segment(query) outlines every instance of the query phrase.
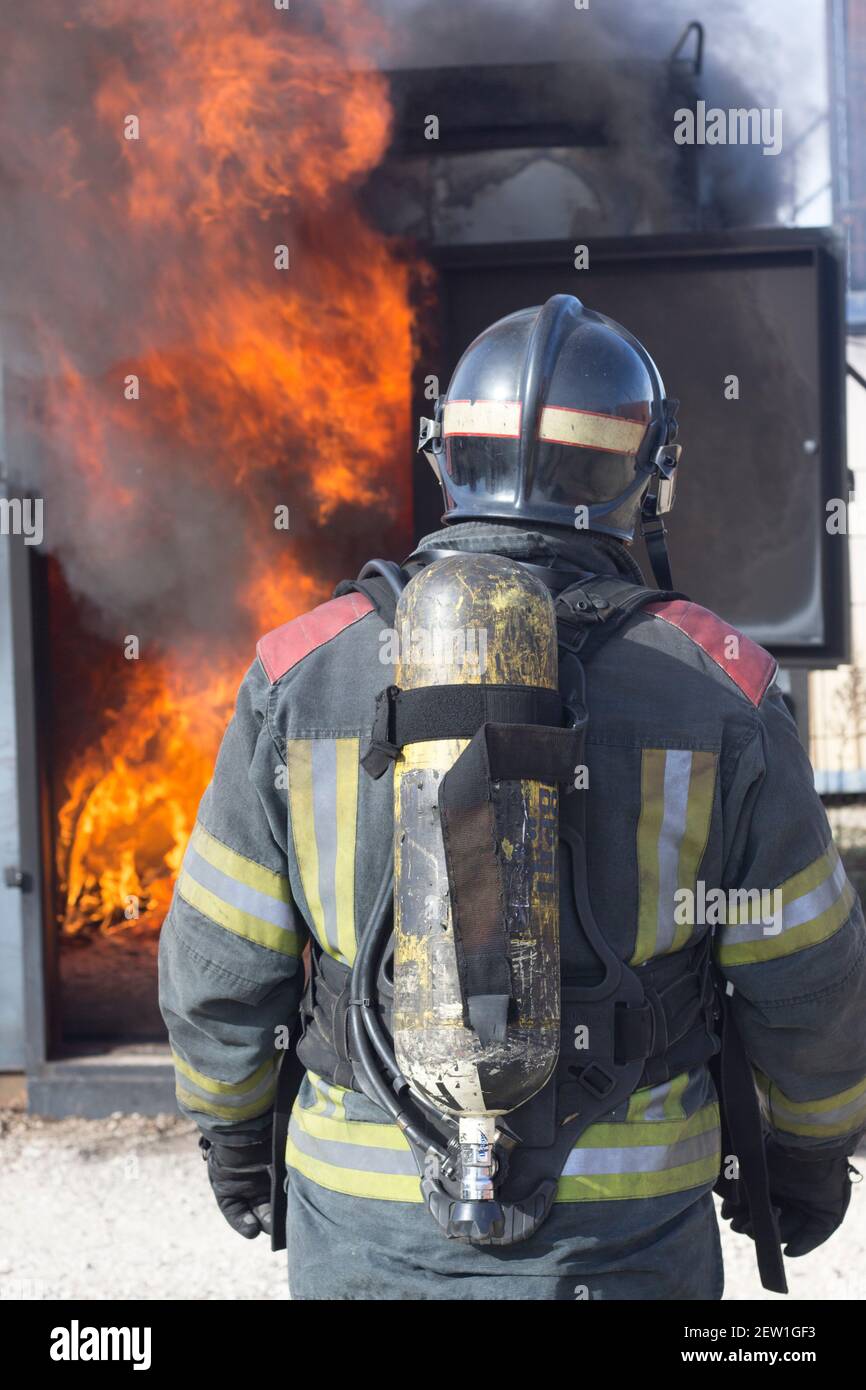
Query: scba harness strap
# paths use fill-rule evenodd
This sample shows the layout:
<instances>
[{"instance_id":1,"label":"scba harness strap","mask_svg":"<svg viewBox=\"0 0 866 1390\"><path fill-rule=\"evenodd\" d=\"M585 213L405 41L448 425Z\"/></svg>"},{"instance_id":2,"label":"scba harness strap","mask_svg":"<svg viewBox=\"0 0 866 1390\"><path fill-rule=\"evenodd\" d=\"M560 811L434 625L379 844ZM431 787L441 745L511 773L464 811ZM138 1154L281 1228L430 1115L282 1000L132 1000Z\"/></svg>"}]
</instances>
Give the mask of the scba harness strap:
<instances>
[{"instance_id":1,"label":"scba harness strap","mask_svg":"<svg viewBox=\"0 0 866 1390\"><path fill-rule=\"evenodd\" d=\"M563 1116L577 1112L581 1101L580 1087L602 1100L609 1096L613 1085L605 1070L612 1059L617 1066L643 1063L635 1089L657 1085L706 1061L716 1048L707 1035L713 1031L714 1005L712 982L708 966L708 939L701 942L677 955L651 960L633 971L642 986L643 1003L617 1008L608 1027L603 1000L588 1001L580 990L564 984L562 994L561 1048L556 1079L563 1099ZM359 1091L349 1043L348 1016L352 1004L350 969L315 947L310 978L301 1008L303 1036L300 1049L305 1067L331 1084ZM387 959L379 975L377 990L383 1022L390 1035L392 990ZM595 1044L592 1053L584 1045L576 1052L575 1038L585 1030ZM509 1116L524 1118L532 1101Z\"/></svg>"},{"instance_id":2,"label":"scba harness strap","mask_svg":"<svg viewBox=\"0 0 866 1390\"><path fill-rule=\"evenodd\" d=\"M553 1077L539 1093L500 1123L498 1194L507 1215L506 1227L490 1243L511 1243L533 1234L548 1214L567 1155L588 1126L616 1110L634 1092L710 1062L729 1118L726 1131L737 1138L741 1180L754 1204L760 1273L766 1288L787 1292L769 1195L751 1071L744 1053L733 1046L735 1024L712 978L709 937L694 946L632 969L612 953L594 919L588 893L585 845L585 796L565 796L560 834L571 856L573 895L581 927L604 970L603 980L589 989L563 981L560 1059ZM469 686L447 687L443 700L391 687L380 696L371 737L362 759L367 771L380 777L411 738L466 737L474 739L492 724L524 720L538 732L572 736L559 765L545 767L549 780L565 781L565 757L572 769L581 761L586 724L582 662L634 613L646 605L684 596L587 573L555 595L561 675L571 727L563 729L563 704L554 692L500 691ZM334 1084L366 1091L350 1046L351 971L317 950L303 1013L304 1034L296 1053L301 1064ZM446 1234L466 1237L451 1220L459 1199L446 1150L427 1148L407 1134L419 1170L424 1199ZM398 594L411 575L388 562L370 562L356 581L343 581L335 595L359 591L368 596L386 625L393 626ZM494 1029L503 1025L502 1000L472 1017L473 981L465 967L460 976L470 1026ZM379 970L378 1009L390 1034L390 1001L387 974ZM537 748L513 775L537 778L544 760ZM474 780L490 787L495 769L488 756L487 768L475 761ZM722 1012L725 1016L724 1071L717 1058ZM498 943L499 964L508 964L503 942ZM575 1051L577 1034L591 1044ZM505 976L500 971L498 994L505 994ZM479 741L489 753L489 734ZM442 830L447 832L447 796ZM449 862L449 887L456 889Z\"/></svg>"},{"instance_id":3,"label":"scba harness strap","mask_svg":"<svg viewBox=\"0 0 866 1390\"><path fill-rule=\"evenodd\" d=\"M604 625L609 632L642 604L659 599L659 591L586 574L564 588L555 601L568 698L547 689L456 685L416 691L389 687L378 696L374 726L361 760L370 776L381 777L406 743L445 738L469 738L468 746L442 780L439 803L465 1020L484 1041L505 1036L511 992L511 964L500 904L495 827L496 804L520 778L572 786L583 759L587 718L579 653ZM505 1230L486 1237L491 1243L507 1243L530 1236L549 1212L562 1166L583 1130L625 1102L638 1087L669 1081L671 1058L682 1072L703 1064L714 1051L707 946L632 970L613 953L593 918L587 883L583 796L564 795L559 837L568 845L575 910L597 966L590 986L564 980L560 1061L552 1078L535 1097L509 1114L502 1134L497 1194L506 1213ZM311 1070L329 1080L367 1090L350 1046L351 972L317 951L300 1057ZM451 1218L459 1193L451 1179L447 1150L444 1163L422 1146L413 1146L427 1204L448 1235L465 1236ZM372 600L386 625L393 625L400 579L391 568L376 576L369 567L357 586ZM380 973L377 990L383 1022L390 1036L387 984Z\"/></svg>"}]
</instances>

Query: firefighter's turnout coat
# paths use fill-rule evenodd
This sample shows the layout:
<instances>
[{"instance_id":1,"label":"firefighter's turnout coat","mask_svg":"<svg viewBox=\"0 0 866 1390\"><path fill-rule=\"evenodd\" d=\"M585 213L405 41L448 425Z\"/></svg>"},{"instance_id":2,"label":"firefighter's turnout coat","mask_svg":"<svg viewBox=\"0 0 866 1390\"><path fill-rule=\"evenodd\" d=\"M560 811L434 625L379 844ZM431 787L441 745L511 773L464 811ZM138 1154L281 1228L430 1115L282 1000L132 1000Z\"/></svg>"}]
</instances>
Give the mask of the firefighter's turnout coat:
<instances>
[{"instance_id":1,"label":"firefighter's turnout coat","mask_svg":"<svg viewBox=\"0 0 866 1390\"><path fill-rule=\"evenodd\" d=\"M711 932L715 959L728 984L768 1123L782 1143L795 1148L836 1144L866 1123L866 940L860 903L840 861L797 730L779 692L773 658L710 612L682 599L636 613L587 661L588 873L595 918L618 953L633 965L681 950ZM161 942L161 1002L173 1049L179 1106L206 1134L243 1144L269 1124L280 1047L299 1009L304 983L304 948L311 935L326 954L348 965L386 869L392 830L392 777L371 780L358 766L377 695L393 678L382 621L365 594L350 592L264 636L247 672L190 840ZM571 1243L587 1264L590 1243L617 1269L616 1252L641 1247L640 1269L651 1271L654 1241L662 1252L648 1296L718 1297L713 1273L701 1288L698 1255L692 1251L692 1284L672 1283L666 1233L697 1210L706 1214L721 1161L718 1105L708 1069L701 1067L636 1093L581 1136L565 1164L552 1217L532 1241L542 1252ZM416 1167L402 1134L366 1098L309 1073L295 1105L286 1151L292 1178L331 1249L331 1296L340 1296L341 1242L352 1242L358 1268L364 1230L381 1247L375 1278L386 1278L384 1248L412 1245L413 1259L402 1266L407 1297L427 1257L440 1275L509 1272L503 1257L444 1240L423 1208ZM426 542L544 559L543 538L485 525L449 529ZM584 537L576 566L601 574L617 572L609 550ZM758 923L741 890L765 894ZM513 1250L516 1271L533 1252ZM639 1280L608 1296L633 1296Z\"/></svg>"}]
</instances>

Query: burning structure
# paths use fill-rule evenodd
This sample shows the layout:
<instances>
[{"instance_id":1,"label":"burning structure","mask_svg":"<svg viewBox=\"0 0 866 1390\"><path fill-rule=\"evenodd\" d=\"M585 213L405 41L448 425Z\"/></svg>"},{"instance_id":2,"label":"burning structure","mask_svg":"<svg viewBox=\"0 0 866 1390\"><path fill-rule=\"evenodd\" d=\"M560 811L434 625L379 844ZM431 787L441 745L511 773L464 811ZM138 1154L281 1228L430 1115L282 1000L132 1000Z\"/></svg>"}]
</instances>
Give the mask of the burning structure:
<instances>
[{"instance_id":1,"label":"burning structure","mask_svg":"<svg viewBox=\"0 0 866 1390\"><path fill-rule=\"evenodd\" d=\"M58 0L45 0L37 11L4 24L0 236L5 463L11 493L44 498L44 545L10 551L22 843L8 882L21 888L26 984L12 983L28 1001L25 1054L10 1047L11 1065L27 1061L33 1105L49 1112L157 1106L170 1095L153 984L156 937L236 688L260 633L321 601L372 552L404 554L415 529L435 521L435 491L413 458L412 402L453 366L452 345L541 286L530 262L574 291L574 243L591 241L603 266L602 239L713 233L791 218L799 187L790 161L763 159L760 149L716 151L713 163L672 141L672 111L704 95L721 104L750 105L751 95L673 3L652 20L653 45L615 37L615 24L571 29L542 53L526 28L520 62L483 53L491 19L509 6L489 3L460 18L445 66L420 67L408 60L399 18L414 26L419 49L448 27L438 7L339 0L313 13L219 0L202 9L156 0L144 15L123 0L86 0L71 18ZM835 405L827 382L785 446L820 437ZM841 581L814 560L815 589ZM842 453L827 436L827 469L839 471Z\"/></svg>"},{"instance_id":2,"label":"burning structure","mask_svg":"<svg viewBox=\"0 0 866 1390\"><path fill-rule=\"evenodd\" d=\"M336 567L351 570L363 559L373 518L385 545L409 541L410 479L411 268L398 245L364 218L354 191L389 143L390 106L383 74L354 64L363 12L353 0L307 31L279 11L257 15L235 0L195 12L162 0L143 23L123 5L95 0L70 20L63 5L48 5L9 32L3 88L6 136L2 178L14 192L3 221L5 312L15 338L5 349L7 455L28 489L45 498L45 552L31 579L40 702L39 752L47 823L45 910L56 986L47 1027L50 1048L76 1039L160 1035L153 994L152 946L237 687L260 633L328 596Z\"/></svg>"}]
</instances>

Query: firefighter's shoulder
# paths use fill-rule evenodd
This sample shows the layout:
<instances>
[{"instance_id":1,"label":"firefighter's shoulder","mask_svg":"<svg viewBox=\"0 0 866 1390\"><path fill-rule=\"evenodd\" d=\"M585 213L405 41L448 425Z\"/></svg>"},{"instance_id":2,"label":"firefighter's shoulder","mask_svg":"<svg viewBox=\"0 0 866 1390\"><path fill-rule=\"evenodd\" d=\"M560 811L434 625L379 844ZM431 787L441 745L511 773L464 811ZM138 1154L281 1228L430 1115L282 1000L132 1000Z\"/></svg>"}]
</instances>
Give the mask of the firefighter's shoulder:
<instances>
[{"instance_id":1,"label":"firefighter's shoulder","mask_svg":"<svg viewBox=\"0 0 866 1390\"><path fill-rule=\"evenodd\" d=\"M715 613L687 599L672 599L650 603L642 611L656 621L667 625L659 631L675 631L680 641L684 638L703 653L714 673L722 673L753 706L758 707L775 679L778 663L766 650Z\"/></svg>"},{"instance_id":2,"label":"firefighter's shoulder","mask_svg":"<svg viewBox=\"0 0 866 1390\"><path fill-rule=\"evenodd\" d=\"M266 634L257 642L257 656L270 684L277 682L313 652L331 642L347 629L375 610L370 598L359 592L352 592L327 601L305 614L297 616Z\"/></svg>"}]
</instances>

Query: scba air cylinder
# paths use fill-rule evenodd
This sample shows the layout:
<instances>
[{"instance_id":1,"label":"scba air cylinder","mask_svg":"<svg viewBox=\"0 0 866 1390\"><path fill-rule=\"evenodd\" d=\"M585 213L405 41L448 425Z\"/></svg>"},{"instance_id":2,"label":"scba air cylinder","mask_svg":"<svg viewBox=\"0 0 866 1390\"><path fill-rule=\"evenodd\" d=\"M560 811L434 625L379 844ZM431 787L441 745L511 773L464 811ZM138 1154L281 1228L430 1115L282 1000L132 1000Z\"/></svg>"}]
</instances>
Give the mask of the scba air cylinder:
<instances>
[{"instance_id":1,"label":"scba air cylinder","mask_svg":"<svg viewBox=\"0 0 866 1390\"><path fill-rule=\"evenodd\" d=\"M467 1022L461 988L439 804L441 781L470 741L464 737L405 743L394 769L395 856L394 985L393 1035L396 1058L403 1074L439 1110L480 1123L461 1125L461 1139L476 1133L476 1180L484 1186L485 1145L495 1137L491 1118L511 1111L533 1096L550 1077L558 1056L560 1019L560 972L558 926L558 787L536 781L514 780L501 785L495 820L496 851L501 873L501 908L506 928L511 998L505 1035L485 1044ZM439 560L422 569L406 587L397 606L397 686L404 691L469 684L529 687L557 692L557 632L552 601L545 587L517 563L492 555L460 554Z\"/></svg>"}]
</instances>

